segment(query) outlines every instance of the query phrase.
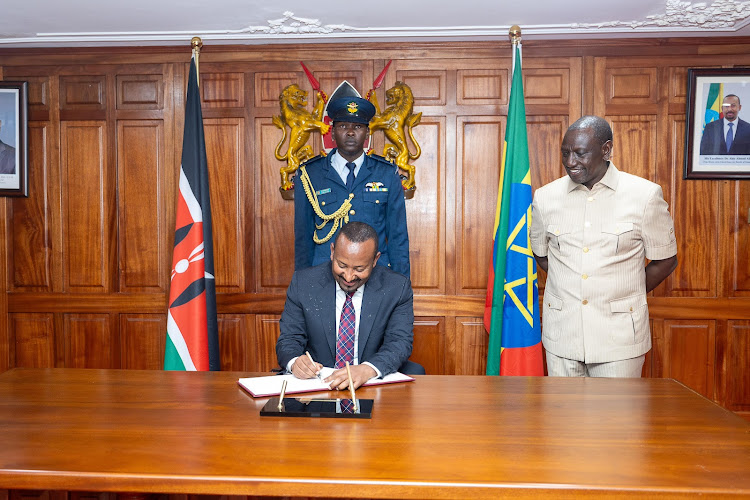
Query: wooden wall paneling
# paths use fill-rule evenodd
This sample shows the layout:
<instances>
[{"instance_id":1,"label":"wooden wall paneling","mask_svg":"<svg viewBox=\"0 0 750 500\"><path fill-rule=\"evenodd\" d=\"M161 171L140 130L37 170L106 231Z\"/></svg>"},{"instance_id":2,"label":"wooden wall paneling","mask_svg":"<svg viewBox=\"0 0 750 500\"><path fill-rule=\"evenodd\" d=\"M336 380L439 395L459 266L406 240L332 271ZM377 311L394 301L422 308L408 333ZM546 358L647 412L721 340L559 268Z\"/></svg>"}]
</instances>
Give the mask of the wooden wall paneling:
<instances>
[{"instance_id":1,"label":"wooden wall paneling","mask_svg":"<svg viewBox=\"0 0 750 500\"><path fill-rule=\"evenodd\" d=\"M254 126L256 149L254 155L254 163L258 166L253 173L254 184L256 192L256 200L254 224L257 229L255 234L256 264L256 291L270 293L284 293L291 279L294 269L294 202L283 200L279 191L280 183L279 169L281 162L276 160L273 152L281 136L281 131L273 125L270 118L256 118ZM312 136L310 142L321 140L318 134Z\"/></svg>"},{"instance_id":2,"label":"wooden wall paneling","mask_svg":"<svg viewBox=\"0 0 750 500\"><path fill-rule=\"evenodd\" d=\"M407 221L409 237L412 288L416 294L445 294L445 240L446 236L445 213L445 119L441 117L423 117L419 125L414 130L414 135L423 150L420 158L415 161L417 188L412 199L406 201Z\"/></svg>"},{"instance_id":3,"label":"wooden wall paneling","mask_svg":"<svg viewBox=\"0 0 750 500\"><path fill-rule=\"evenodd\" d=\"M63 183L63 227L65 268L64 273L64 291L108 291L111 279L108 273L109 246L114 243L109 230L109 204L111 200L111 180L107 170L106 124L102 122L76 122L66 121L61 123L61 148Z\"/></svg>"},{"instance_id":4,"label":"wooden wall paneling","mask_svg":"<svg viewBox=\"0 0 750 500\"><path fill-rule=\"evenodd\" d=\"M168 251L164 237L166 230L164 185L161 181L164 175L165 138L163 120L117 120L117 195L119 228L118 236L119 252L119 289L123 292L166 292L169 269L165 268L162 255Z\"/></svg>"},{"instance_id":5,"label":"wooden wall paneling","mask_svg":"<svg viewBox=\"0 0 750 500\"><path fill-rule=\"evenodd\" d=\"M355 59L349 60L324 60L320 60L304 61L309 70L311 71L320 84L322 90L330 97L341 82L347 80L363 97L372 88L372 84L374 80L372 61ZM314 104L312 93L310 94L310 109ZM379 73L381 68L376 71Z\"/></svg>"},{"instance_id":6,"label":"wooden wall paneling","mask_svg":"<svg viewBox=\"0 0 750 500\"><path fill-rule=\"evenodd\" d=\"M116 87L116 110L163 110L165 101L165 91L164 74L154 73L156 74L119 74L115 75ZM158 69L163 71L163 66Z\"/></svg>"},{"instance_id":7,"label":"wooden wall paneling","mask_svg":"<svg viewBox=\"0 0 750 500\"><path fill-rule=\"evenodd\" d=\"M614 138L613 144L612 162L622 171L647 179L654 181L656 160L657 136L656 117L652 115L630 115L628 116L606 116L611 124Z\"/></svg>"},{"instance_id":8,"label":"wooden wall paneling","mask_svg":"<svg viewBox=\"0 0 750 500\"><path fill-rule=\"evenodd\" d=\"M252 102L255 108L268 108L267 112L272 112L278 115L280 111L280 96L283 90L291 84L295 84L301 89L308 92L307 110L311 112L317 101L315 93L300 66L296 65L299 71L285 71L280 68L276 71L270 71L269 67L262 71L258 71L254 73L254 93ZM282 66L275 63L274 67Z\"/></svg>"},{"instance_id":9,"label":"wooden wall paneling","mask_svg":"<svg viewBox=\"0 0 750 500\"><path fill-rule=\"evenodd\" d=\"M727 339L725 356L726 376L725 380L726 386L726 397L725 406L731 410L745 412L746 418L750 416L750 371L748 367L750 363L750 321L744 320L729 320L727 324Z\"/></svg>"},{"instance_id":10,"label":"wooden wall paneling","mask_svg":"<svg viewBox=\"0 0 750 500\"><path fill-rule=\"evenodd\" d=\"M435 114L431 110L446 106L448 97L447 88L448 72L445 67L441 68L432 61L427 64L418 65L413 61L398 60L393 62L391 72L395 73L395 78L388 74L386 79L387 83L385 90L390 89L398 80L406 83L412 91L414 98L415 113L419 110L426 114ZM387 106L386 102L381 96L382 90L378 95L381 110ZM425 67L430 69L420 69Z\"/></svg>"},{"instance_id":11,"label":"wooden wall paneling","mask_svg":"<svg viewBox=\"0 0 750 500\"><path fill-rule=\"evenodd\" d=\"M457 87L456 104L460 106L495 105L493 106L508 105L511 77L510 72L507 68L495 69L457 69Z\"/></svg>"},{"instance_id":12,"label":"wooden wall paneling","mask_svg":"<svg viewBox=\"0 0 750 500\"><path fill-rule=\"evenodd\" d=\"M411 88L414 98L414 113L422 113L420 125L414 128L414 134L421 148L421 156L412 162L416 169L415 177L417 189L412 200L406 200L407 218L409 229L411 273L412 285L416 294L448 294L447 274L451 272L446 265L448 229L447 191L455 191L451 183L446 182L447 161L453 158L453 150L448 150L447 129L450 118L446 116L446 106L448 99L447 84L450 72L433 61L423 61L414 67L414 61L395 60L386 76L386 82L378 96L381 111L387 107L385 92L395 85L396 81L402 81ZM387 144L381 132L375 132L376 153L383 154ZM410 152L416 149L410 145ZM455 103L455 92L452 96Z\"/></svg>"},{"instance_id":13,"label":"wooden wall paneling","mask_svg":"<svg viewBox=\"0 0 750 500\"><path fill-rule=\"evenodd\" d=\"M218 318L219 334L219 347L222 371L252 371L253 367L254 353L252 352L254 333L254 326L253 315L239 314L220 314Z\"/></svg>"},{"instance_id":14,"label":"wooden wall paneling","mask_svg":"<svg viewBox=\"0 0 750 500\"><path fill-rule=\"evenodd\" d=\"M53 316L51 313L10 313L9 320L10 343L9 341L10 367L51 368L55 366L55 332Z\"/></svg>"},{"instance_id":15,"label":"wooden wall paneling","mask_svg":"<svg viewBox=\"0 0 750 500\"><path fill-rule=\"evenodd\" d=\"M241 292L245 290L245 266L253 263L245 261L244 214L242 203L245 172L244 153L245 130L243 118L204 118L204 125L210 182L214 251L214 262L217 293Z\"/></svg>"},{"instance_id":16,"label":"wooden wall paneling","mask_svg":"<svg viewBox=\"0 0 750 500\"><path fill-rule=\"evenodd\" d=\"M64 367L77 368L119 368L119 339L114 335L112 316L108 314L78 314L74 313L63 315L64 326L62 332L64 348Z\"/></svg>"},{"instance_id":17,"label":"wooden wall paneling","mask_svg":"<svg viewBox=\"0 0 750 500\"><path fill-rule=\"evenodd\" d=\"M722 203L720 210L720 233L723 237L720 243L719 255L720 263L720 289L723 296L732 297L750 297L750 266L747 259L750 254L750 184L745 181L732 181L726 180L721 182Z\"/></svg>"},{"instance_id":18,"label":"wooden wall paneling","mask_svg":"<svg viewBox=\"0 0 750 500\"><path fill-rule=\"evenodd\" d=\"M715 399L714 388L715 371L716 322L709 320L665 320L662 322L656 321L652 332L654 337L653 362L653 376L664 378L674 378L709 399Z\"/></svg>"},{"instance_id":19,"label":"wooden wall paneling","mask_svg":"<svg viewBox=\"0 0 750 500\"><path fill-rule=\"evenodd\" d=\"M95 116L102 119L107 108L107 80L104 74L91 75L81 74L70 74L60 77L60 111L82 115L90 117L84 119L97 119L90 116ZM70 71L78 71L72 67Z\"/></svg>"},{"instance_id":20,"label":"wooden wall paneling","mask_svg":"<svg viewBox=\"0 0 750 500\"><path fill-rule=\"evenodd\" d=\"M255 330L254 341L251 347L253 350L254 365L249 367L249 371L266 372L279 367L275 347L280 333L279 324L280 314L259 314L255 316Z\"/></svg>"},{"instance_id":21,"label":"wooden wall paneling","mask_svg":"<svg viewBox=\"0 0 750 500\"><path fill-rule=\"evenodd\" d=\"M675 231L678 249L678 267L666 280L665 289L668 296L695 297L717 297L717 266L719 262L719 219L720 215L719 202L719 182L706 180L683 180L681 173L683 169L685 120L684 116L669 116L669 148L671 152L669 164L675 173L675 177L671 200L667 200L675 225Z\"/></svg>"},{"instance_id":22,"label":"wooden wall paneling","mask_svg":"<svg viewBox=\"0 0 750 500\"><path fill-rule=\"evenodd\" d=\"M457 252L457 295L484 295L486 289L494 235L492 231L495 217L502 150L506 117L502 116L458 116L457 128L457 189L458 218L456 226Z\"/></svg>"},{"instance_id":23,"label":"wooden wall paneling","mask_svg":"<svg viewBox=\"0 0 750 500\"><path fill-rule=\"evenodd\" d=\"M200 66L200 88L202 107L208 110L215 108L225 109L230 108L244 109L245 105L245 74L240 72L221 71L213 65L204 64Z\"/></svg>"},{"instance_id":24,"label":"wooden wall paneling","mask_svg":"<svg viewBox=\"0 0 750 500\"><path fill-rule=\"evenodd\" d=\"M489 337L484 327L483 318L479 317L456 317L455 322L456 326L455 337L456 367L455 374L460 375L484 375L486 371Z\"/></svg>"},{"instance_id":25,"label":"wooden wall paneling","mask_svg":"<svg viewBox=\"0 0 750 500\"><path fill-rule=\"evenodd\" d=\"M166 314L153 314L128 313L119 315L119 342L120 346L118 363L122 369L163 369L167 326Z\"/></svg>"},{"instance_id":26,"label":"wooden wall paneling","mask_svg":"<svg viewBox=\"0 0 750 500\"><path fill-rule=\"evenodd\" d=\"M605 78L604 98L607 105L619 104L626 105L656 104L658 100L658 83L656 67L633 67L628 65L624 67L613 67L608 69ZM618 63L625 62L619 59Z\"/></svg>"},{"instance_id":27,"label":"wooden wall paneling","mask_svg":"<svg viewBox=\"0 0 750 500\"><path fill-rule=\"evenodd\" d=\"M445 374L446 356L446 348L445 350L446 338L445 317L415 317L414 326L414 333L413 350L409 359L422 365L425 369L426 373L430 375L437 374Z\"/></svg>"},{"instance_id":28,"label":"wooden wall paneling","mask_svg":"<svg viewBox=\"0 0 750 500\"><path fill-rule=\"evenodd\" d=\"M9 212L10 226L8 247L8 258L9 290L18 291L52 291L52 250L51 231L52 225L50 209L48 202L48 177L51 173L50 166L51 141L55 140L50 135L51 125L47 122L29 122L29 142L35 145L34 150L42 154L29 155L29 172L33 174L29 176L29 197L13 199L10 203Z\"/></svg>"}]
</instances>

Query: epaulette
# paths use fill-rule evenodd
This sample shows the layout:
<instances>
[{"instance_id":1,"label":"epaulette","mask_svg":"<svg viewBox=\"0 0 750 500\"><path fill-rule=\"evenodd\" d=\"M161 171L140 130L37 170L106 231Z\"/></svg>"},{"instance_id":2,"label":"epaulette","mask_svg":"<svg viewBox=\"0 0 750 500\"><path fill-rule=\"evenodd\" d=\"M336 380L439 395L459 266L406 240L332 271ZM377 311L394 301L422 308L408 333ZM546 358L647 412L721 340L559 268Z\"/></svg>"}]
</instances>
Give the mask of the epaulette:
<instances>
[{"instance_id":1,"label":"epaulette","mask_svg":"<svg viewBox=\"0 0 750 500\"><path fill-rule=\"evenodd\" d=\"M324 158L328 155L324 152L324 151L320 153L320 154L308 159L301 163L303 166L313 162L319 159Z\"/></svg>"},{"instance_id":2,"label":"epaulette","mask_svg":"<svg viewBox=\"0 0 750 500\"><path fill-rule=\"evenodd\" d=\"M394 166L395 168L396 164L392 161L390 161L384 157L373 153L371 149L367 154L370 158L385 164L387 165Z\"/></svg>"}]
</instances>

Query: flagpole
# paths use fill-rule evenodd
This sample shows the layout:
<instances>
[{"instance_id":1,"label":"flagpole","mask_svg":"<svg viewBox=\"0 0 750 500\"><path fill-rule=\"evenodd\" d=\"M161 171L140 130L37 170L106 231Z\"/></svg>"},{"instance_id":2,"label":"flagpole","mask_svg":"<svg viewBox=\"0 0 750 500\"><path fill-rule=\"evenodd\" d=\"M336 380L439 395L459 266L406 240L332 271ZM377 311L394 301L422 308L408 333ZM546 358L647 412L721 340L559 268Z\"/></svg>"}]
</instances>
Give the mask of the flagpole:
<instances>
[{"instance_id":1,"label":"flagpole","mask_svg":"<svg viewBox=\"0 0 750 500\"><path fill-rule=\"evenodd\" d=\"M200 83L199 60L200 51L202 47L203 43L201 38L196 36L191 39L192 53L195 60L196 70L196 74L198 82L198 86Z\"/></svg>"},{"instance_id":2,"label":"flagpole","mask_svg":"<svg viewBox=\"0 0 750 500\"><path fill-rule=\"evenodd\" d=\"M512 47L512 75L515 70L515 49L518 45L520 51L521 39L521 28L517 25L513 25L509 30L509 37L511 41Z\"/></svg>"}]
</instances>

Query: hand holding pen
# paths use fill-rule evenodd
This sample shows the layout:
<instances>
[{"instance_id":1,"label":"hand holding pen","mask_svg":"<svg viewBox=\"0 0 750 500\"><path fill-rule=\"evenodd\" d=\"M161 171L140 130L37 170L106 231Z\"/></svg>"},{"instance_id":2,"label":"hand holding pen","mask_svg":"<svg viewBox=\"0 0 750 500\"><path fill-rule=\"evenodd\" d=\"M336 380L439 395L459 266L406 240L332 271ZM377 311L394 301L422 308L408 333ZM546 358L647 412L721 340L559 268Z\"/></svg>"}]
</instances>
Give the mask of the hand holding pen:
<instances>
[{"instance_id":1,"label":"hand holding pen","mask_svg":"<svg viewBox=\"0 0 750 500\"><path fill-rule=\"evenodd\" d=\"M301 379L308 379L317 377L320 378L319 373L323 366L323 365L314 361L308 351L306 351L304 356L299 356L294 363L292 367L292 372L295 377Z\"/></svg>"}]
</instances>

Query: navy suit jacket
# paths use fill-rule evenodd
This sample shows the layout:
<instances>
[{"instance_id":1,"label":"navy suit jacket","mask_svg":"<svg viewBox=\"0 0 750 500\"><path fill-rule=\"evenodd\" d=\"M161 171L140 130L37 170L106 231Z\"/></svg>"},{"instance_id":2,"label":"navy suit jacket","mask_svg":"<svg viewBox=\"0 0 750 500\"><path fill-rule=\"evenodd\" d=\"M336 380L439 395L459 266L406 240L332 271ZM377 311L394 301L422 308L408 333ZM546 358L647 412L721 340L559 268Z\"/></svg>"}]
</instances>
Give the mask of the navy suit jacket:
<instances>
[{"instance_id":1,"label":"navy suit jacket","mask_svg":"<svg viewBox=\"0 0 750 500\"><path fill-rule=\"evenodd\" d=\"M707 124L704 129L701 141L700 152L701 155L750 155L750 124L738 118L736 131L732 145L729 151L727 151L724 133L724 119L716 120Z\"/></svg>"},{"instance_id":2,"label":"navy suit jacket","mask_svg":"<svg viewBox=\"0 0 750 500\"><path fill-rule=\"evenodd\" d=\"M412 351L414 314L413 309L413 294L409 278L381 266L375 266L369 279L365 285L359 321L358 352L359 363L368 362L373 364L384 376L397 371L408 359ZM281 367L285 368L291 359L303 355L308 351L314 360L328 367L335 366L336 338L336 288L330 262L295 272L287 291L287 298L280 322L280 335L276 345L277 358Z\"/></svg>"},{"instance_id":3,"label":"navy suit jacket","mask_svg":"<svg viewBox=\"0 0 750 500\"><path fill-rule=\"evenodd\" d=\"M380 257L378 265L386 266L408 277L410 272L408 233L403 189L395 165L376 155L367 155L355 180L349 221L362 221L373 227L378 234ZM315 213L307 198L298 174L295 179L295 271L330 261L330 243L334 241L335 235L325 244L316 244L313 240L313 231L323 221ZM304 164L323 213L330 214L337 211L350 194L341 178L330 163L335 149L327 156L318 156ZM317 232L319 238L323 238L333 225L332 221ZM372 182L382 183L381 189L374 189Z\"/></svg>"}]
</instances>

